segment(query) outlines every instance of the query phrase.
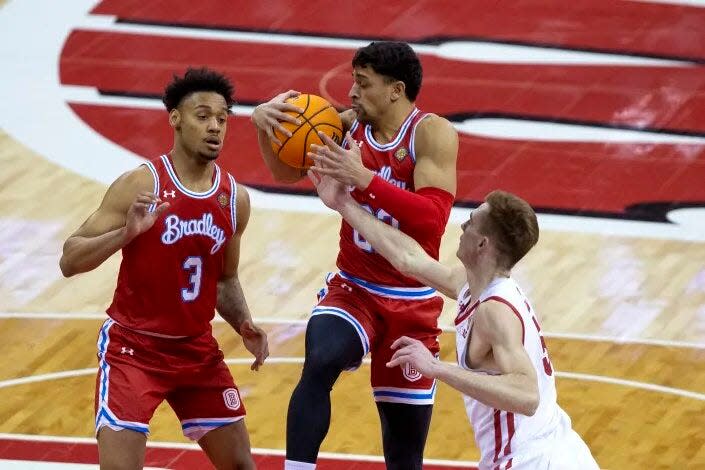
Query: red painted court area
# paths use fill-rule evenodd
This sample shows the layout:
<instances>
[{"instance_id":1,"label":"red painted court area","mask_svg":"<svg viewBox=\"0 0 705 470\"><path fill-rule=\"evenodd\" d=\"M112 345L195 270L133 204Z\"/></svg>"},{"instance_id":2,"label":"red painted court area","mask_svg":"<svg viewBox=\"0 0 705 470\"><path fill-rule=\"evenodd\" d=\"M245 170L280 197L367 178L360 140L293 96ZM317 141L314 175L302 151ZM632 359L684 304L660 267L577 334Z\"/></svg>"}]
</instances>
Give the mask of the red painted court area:
<instances>
[{"instance_id":1,"label":"red painted court area","mask_svg":"<svg viewBox=\"0 0 705 470\"><path fill-rule=\"evenodd\" d=\"M705 17L703 10L681 6L604 1L552 2L548 1L516 2L498 12L490 4L457 0L443 2L419 1L410 9L404 2L388 2L383 7L371 0L347 4L333 11L315 2L281 2L263 8L254 2L239 0L227 4L209 0L194 8L186 1L104 1L92 13L115 16L115 25L126 22L143 29L130 33L106 30L74 29L66 39L59 62L61 83L90 87L109 94L158 98L166 81L189 66L205 64L228 73L235 84L237 102L255 105L289 88L322 95L341 107L349 105L350 63L355 48L326 45L326 37L384 37L426 42L426 48L472 40L542 46L555 50L584 50L705 62L705 31L692 25ZM581 65L484 62L447 57L440 50L420 53L424 69L424 83L418 102L420 109L441 114L459 126L484 118L500 118L516 122L562 123L602 129L636 129L658 134L705 136L705 79L700 66ZM521 195L541 212L592 215L664 222L670 209L705 205L705 144L695 143L657 143L593 141L488 137L460 130L457 202L463 206L479 203L487 192L498 187ZM160 155L171 145L165 114L154 110L102 106L98 104L72 104L74 111L91 127L118 144L148 159ZM306 181L294 186L275 184L259 157L254 131L247 117L234 117L221 163L244 184L276 192L299 192L313 189ZM315 44L304 45L273 41L177 37L185 26L196 31L250 31L275 34L289 33L316 39ZM175 35L148 33L154 24L169 26ZM453 20L462 14L468 23Z\"/></svg>"},{"instance_id":2,"label":"red painted court area","mask_svg":"<svg viewBox=\"0 0 705 470\"><path fill-rule=\"evenodd\" d=\"M98 450L96 444L83 439L79 442L71 442L66 438L62 438L61 442L48 437L44 441L41 436L34 436L33 440L26 440L18 438L0 438L0 469L4 460L13 460L28 461L28 468L32 468L30 462L48 462L86 464L98 464ZM212 468L204 453L199 449L187 448L183 445L160 443L158 444L149 444L145 456L145 466L175 470L187 470ZM385 470L385 464L380 461L365 461L363 457L352 456L348 459L340 458L319 458L317 468L321 470ZM282 470L285 458L280 455L266 455L255 450L253 454L256 466L261 470ZM452 468L461 468L471 470L478 468L473 466L461 466L457 464L424 464L424 470L448 470Z\"/></svg>"}]
</instances>

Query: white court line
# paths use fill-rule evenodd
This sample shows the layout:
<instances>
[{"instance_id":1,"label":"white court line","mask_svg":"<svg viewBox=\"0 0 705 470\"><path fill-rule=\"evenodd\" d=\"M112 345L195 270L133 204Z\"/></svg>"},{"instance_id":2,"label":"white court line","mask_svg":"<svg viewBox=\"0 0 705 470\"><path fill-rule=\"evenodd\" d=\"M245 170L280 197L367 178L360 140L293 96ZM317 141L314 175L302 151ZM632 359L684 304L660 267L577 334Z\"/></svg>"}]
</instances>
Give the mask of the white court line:
<instances>
[{"instance_id":1,"label":"white court line","mask_svg":"<svg viewBox=\"0 0 705 470\"><path fill-rule=\"evenodd\" d=\"M634 388L648 391L656 392L689 398L705 402L705 394L672 387L668 387L650 383L623 379L613 377L578 373L555 371L555 377L574 380L603 383ZM0 381L0 389L39 382L97 374L97 368L88 368L34 375ZM265 364L299 364L303 364L304 357L268 357ZM229 358L224 361L232 365L248 365L252 363L252 358ZM369 364L369 359L365 359L362 363ZM444 362L455 366L455 362L446 362Z\"/></svg>"},{"instance_id":2,"label":"white court line","mask_svg":"<svg viewBox=\"0 0 705 470\"><path fill-rule=\"evenodd\" d=\"M559 333L543 331L544 337L585 341L604 342L619 344L629 344L684 348L705 349L705 343L673 340L622 337L618 336L584 334L576 333ZM106 314L98 312L76 313L48 312L0 312L0 319L59 320L104 320L108 318ZM306 325L309 319L283 319L272 317L256 317L256 322L262 324ZM441 326L442 331L448 333L455 333L455 328L451 326ZM215 315L213 322L218 323L225 323L221 316Z\"/></svg>"},{"instance_id":3,"label":"white court line","mask_svg":"<svg viewBox=\"0 0 705 470\"><path fill-rule=\"evenodd\" d=\"M95 438L42 435L0 433L0 440L20 440L38 442L49 442L75 444L96 444ZM319 458L360 461L375 462L384 462L384 456L357 454L350 454L326 452L319 452ZM157 441L153 441L147 440L147 447L167 449L201 450L197 443L188 443ZM428 459L424 458L424 463L430 465L457 467L478 466L478 462L470 461L435 459ZM251 448L252 454L262 455L285 456L286 451L281 449L259 448Z\"/></svg>"}]
</instances>

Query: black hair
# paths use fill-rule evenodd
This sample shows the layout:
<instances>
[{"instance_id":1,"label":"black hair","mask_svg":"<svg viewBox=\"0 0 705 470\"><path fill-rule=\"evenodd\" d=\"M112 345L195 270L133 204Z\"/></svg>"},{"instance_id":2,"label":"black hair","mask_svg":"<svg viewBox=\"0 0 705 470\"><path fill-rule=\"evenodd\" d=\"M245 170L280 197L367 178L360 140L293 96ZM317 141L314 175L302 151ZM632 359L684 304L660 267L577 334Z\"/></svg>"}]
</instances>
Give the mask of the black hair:
<instances>
[{"instance_id":1,"label":"black hair","mask_svg":"<svg viewBox=\"0 0 705 470\"><path fill-rule=\"evenodd\" d=\"M169 112L178 107L185 97L195 92L216 92L224 97L229 111L234 102L233 94L234 90L234 86L225 75L205 67L199 68L193 68L189 67L183 77L174 75L172 80L165 88L162 100Z\"/></svg>"},{"instance_id":2,"label":"black hair","mask_svg":"<svg viewBox=\"0 0 705 470\"><path fill-rule=\"evenodd\" d=\"M419 93L422 81L422 67L418 57L409 44L402 42L373 42L362 48L358 49L352 61L352 67L362 67L369 66L377 73L392 79L404 82L406 97L413 102Z\"/></svg>"}]
</instances>

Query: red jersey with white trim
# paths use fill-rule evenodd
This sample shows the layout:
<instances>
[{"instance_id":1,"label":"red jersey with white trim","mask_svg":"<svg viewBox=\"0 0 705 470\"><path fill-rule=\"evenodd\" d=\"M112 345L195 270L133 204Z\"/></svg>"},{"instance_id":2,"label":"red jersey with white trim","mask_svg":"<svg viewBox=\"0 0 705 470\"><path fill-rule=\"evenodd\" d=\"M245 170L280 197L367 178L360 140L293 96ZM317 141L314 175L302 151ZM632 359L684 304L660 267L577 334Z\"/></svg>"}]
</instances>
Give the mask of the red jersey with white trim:
<instances>
[{"instance_id":1,"label":"red jersey with white trim","mask_svg":"<svg viewBox=\"0 0 705 470\"><path fill-rule=\"evenodd\" d=\"M474 313L480 303L490 300L501 302L510 307L523 324L523 345L536 371L540 398L538 407L533 417L499 410L483 404L463 394L467 413L474 432L476 442L481 454L480 468L511 468L514 457L540 451L546 444L548 435L553 439L571 431L571 420L557 403L557 395L553 370L535 312L516 282L511 278L495 278L477 298L470 298L468 284L460 291L458 302L458 314L455 321L457 362L462 368L485 374L498 374L498 371L472 369L467 362L467 352L472 336Z\"/></svg>"},{"instance_id":2,"label":"red jersey with white trim","mask_svg":"<svg viewBox=\"0 0 705 470\"><path fill-rule=\"evenodd\" d=\"M428 114L414 108L399 129L395 138L387 144L379 144L374 138L372 128L355 120L350 129L351 136L360 146L363 165L393 185L414 192L414 180L415 158L414 139L417 126ZM422 286L417 280L402 275L383 257L374 251L370 244L343 219L340 231L340 249L337 261L339 269L358 278L375 283L392 286ZM350 195L367 210L381 220L404 232L405 228L395 219L372 199L364 195L355 189ZM441 236L430 236L424 239L415 238L428 254L438 260Z\"/></svg>"},{"instance_id":3,"label":"red jersey with white trim","mask_svg":"<svg viewBox=\"0 0 705 470\"><path fill-rule=\"evenodd\" d=\"M233 177L215 165L212 185L209 190L201 193L190 191L179 181L169 157L163 156L145 163L154 178L154 193L170 205L150 229L138 236L122 249L123 256L113 301L106 313L119 324L130 329L170 336L196 336L210 330L210 322L214 317L217 294L217 283L223 273L225 246L235 232L236 220L236 183Z\"/></svg>"}]
</instances>

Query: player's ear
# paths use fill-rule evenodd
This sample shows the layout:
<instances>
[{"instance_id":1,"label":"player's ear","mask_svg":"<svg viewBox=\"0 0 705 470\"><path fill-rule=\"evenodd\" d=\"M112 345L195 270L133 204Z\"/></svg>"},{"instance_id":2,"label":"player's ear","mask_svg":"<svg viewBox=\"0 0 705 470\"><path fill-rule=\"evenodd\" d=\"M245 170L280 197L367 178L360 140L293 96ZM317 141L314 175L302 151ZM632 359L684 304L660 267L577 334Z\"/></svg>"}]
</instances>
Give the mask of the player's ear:
<instances>
[{"instance_id":1,"label":"player's ear","mask_svg":"<svg viewBox=\"0 0 705 470\"><path fill-rule=\"evenodd\" d=\"M169 114L169 122L170 124L175 130L180 131L180 126L181 116L179 110L175 107Z\"/></svg>"},{"instance_id":2,"label":"player's ear","mask_svg":"<svg viewBox=\"0 0 705 470\"><path fill-rule=\"evenodd\" d=\"M405 95L405 85L403 81L395 81L397 82L393 82L392 87L391 99L393 102L396 101Z\"/></svg>"}]
</instances>

